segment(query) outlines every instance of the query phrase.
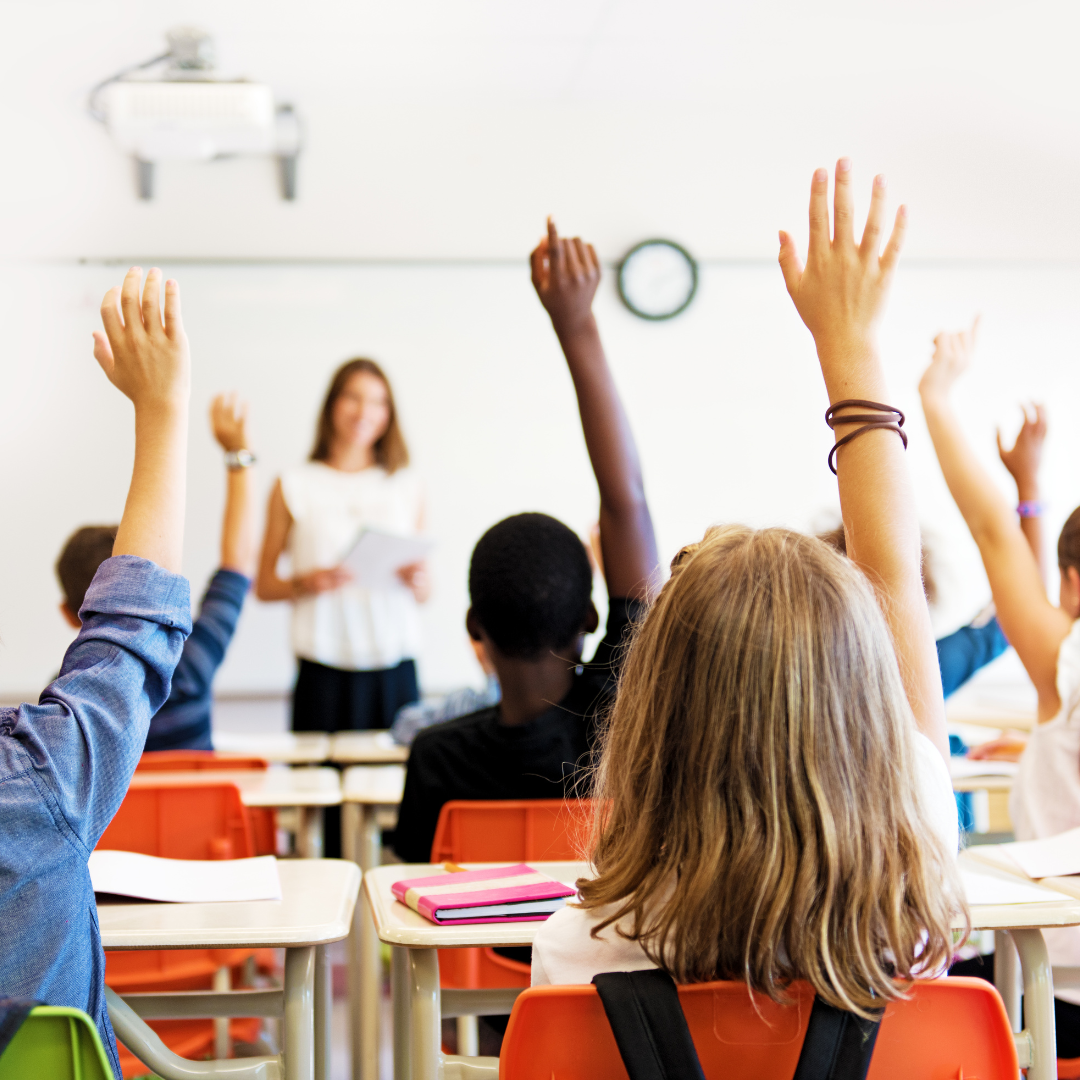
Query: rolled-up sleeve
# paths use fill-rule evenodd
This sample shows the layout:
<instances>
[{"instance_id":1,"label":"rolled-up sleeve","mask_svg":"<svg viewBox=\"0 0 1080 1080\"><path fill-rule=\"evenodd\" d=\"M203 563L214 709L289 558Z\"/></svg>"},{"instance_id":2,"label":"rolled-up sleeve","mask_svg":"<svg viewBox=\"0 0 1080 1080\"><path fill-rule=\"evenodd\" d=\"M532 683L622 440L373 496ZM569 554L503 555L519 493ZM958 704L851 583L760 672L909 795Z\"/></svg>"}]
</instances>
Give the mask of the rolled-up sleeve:
<instances>
[{"instance_id":1,"label":"rolled-up sleeve","mask_svg":"<svg viewBox=\"0 0 1080 1080\"><path fill-rule=\"evenodd\" d=\"M109 558L100 566L81 607L82 628L65 655L59 677L44 690L37 705L26 704L0 714L0 730L14 740L18 751L36 775L39 789L87 851L92 850L122 801L144 744L150 719L168 697L172 675L191 627L190 592L187 580L143 559L128 555Z\"/></svg>"}]
</instances>

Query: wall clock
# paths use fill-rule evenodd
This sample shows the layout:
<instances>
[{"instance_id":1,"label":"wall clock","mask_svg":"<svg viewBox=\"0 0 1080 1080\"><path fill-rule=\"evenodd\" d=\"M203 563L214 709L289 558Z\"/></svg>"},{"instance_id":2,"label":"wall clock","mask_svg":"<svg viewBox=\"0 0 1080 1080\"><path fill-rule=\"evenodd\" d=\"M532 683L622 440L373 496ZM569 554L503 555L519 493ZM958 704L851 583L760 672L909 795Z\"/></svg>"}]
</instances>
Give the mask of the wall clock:
<instances>
[{"instance_id":1,"label":"wall clock","mask_svg":"<svg viewBox=\"0 0 1080 1080\"><path fill-rule=\"evenodd\" d=\"M631 312L642 318L655 321L670 319L686 309L695 295L698 282L698 272L696 262L685 249L675 242L662 239L650 239L637 244L625 255L618 268L617 281L620 298Z\"/></svg>"}]
</instances>

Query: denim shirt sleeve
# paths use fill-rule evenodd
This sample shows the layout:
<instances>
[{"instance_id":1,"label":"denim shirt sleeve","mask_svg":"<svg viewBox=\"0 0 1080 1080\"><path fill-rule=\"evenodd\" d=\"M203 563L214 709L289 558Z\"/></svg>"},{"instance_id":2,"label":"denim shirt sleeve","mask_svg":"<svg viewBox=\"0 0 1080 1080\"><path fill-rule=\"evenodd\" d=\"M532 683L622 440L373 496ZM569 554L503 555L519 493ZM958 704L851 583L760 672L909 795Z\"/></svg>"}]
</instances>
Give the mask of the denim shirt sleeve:
<instances>
[{"instance_id":1,"label":"denim shirt sleeve","mask_svg":"<svg viewBox=\"0 0 1080 1080\"><path fill-rule=\"evenodd\" d=\"M82 628L65 655L60 674L43 692L38 703L0 711L0 733L14 740L13 750L34 770L40 788L87 851L92 850L123 799L142 750L151 716L166 701L174 668L191 627L190 594L187 580L143 559L125 554L102 562L81 607Z\"/></svg>"}]
</instances>

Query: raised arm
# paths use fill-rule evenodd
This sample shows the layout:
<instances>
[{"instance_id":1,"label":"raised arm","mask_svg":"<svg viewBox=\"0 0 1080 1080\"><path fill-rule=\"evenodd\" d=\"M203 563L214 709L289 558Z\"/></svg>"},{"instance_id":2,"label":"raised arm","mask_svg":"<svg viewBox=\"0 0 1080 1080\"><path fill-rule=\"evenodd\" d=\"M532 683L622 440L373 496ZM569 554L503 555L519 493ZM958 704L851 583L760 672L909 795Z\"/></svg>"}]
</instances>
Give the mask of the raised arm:
<instances>
[{"instance_id":1,"label":"raised arm","mask_svg":"<svg viewBox=\"0 0 1080 1080\"><path fill-rule=\"evenodd\" d=\"M1042 508L1040 495L1039 472L1043 446L1047 431L1047 421L1043 405L1034 404L1030 413L1026 407L1022 407L1024 421L1012 448L1007 450L1002 443L1000 429L997 433L997 443L1000 458L1017 485L1021 529L1033 552L1044 587L1048 570L1042 526Z\"/></svg>"},{"instance_id":2,"label":"raised arm","mask_svg":"<svg viewBox=\"0 0 1080 1080\"><path fill-rule=\"evenodd\" d=\"M816 170L811 187L809 250L805 269L801 264L792 238L781 231L779 259L789 293L814 338L831 405L850 398L891 404L879 354L877 328L900 251L906 224L906 208L900 207L890 239L879 257L887 187L882 176L875 177L868 217L860 244L854 239L850 160L841 158L836 167L833 234L830 238L827 171ZM921 578L921 543L913 490L904 455L904 445L894 430L870 430L837 450L836 463L848 554L874 584L895 644L900 670L918 728L934 742L946 758L949 752L937 655ZM860 426L838 422L834 425L837 442Z\"/></svg>"},{"instance_id":3,"label":"raised arm","mask_svg":"<svg viewBox=\"0 0 1080 1080\"><path fill-rule=\"evenodd\" d=\"M122 287L108 290L100 310L105 332L94 331L94 356L111 382L133 402L135 413L135 455L131 484L113 550L114 555L130 554L143 557L170 571L179 572L181 566L185 499L188 405L190 390L190 362L188 342L181 322L179 287L173 279L165 283L164 319L161 312L161 271L150 269L140 302L141 269L135 266L127 273Z\"/></svg>"},{"instance_id":4,"label":"raised arm","mask_svg":"<svg viewBox=\"0 0 1080 1080\"><path fill-rule=\"evenodd\" d=\"M232 455L227 461L227 475L226 500L222 524L220 565L224 569L231 570L250 578L254 576L256 555L255 505L252 469L253 459L242 456L250 453L246 429L248 405L234 393L217 395L211 403L210 414L211 427L215 438L227 455Z\"/></svg>"},{"instance_id":5,"label":"raised arm","mask_svg":"<svg viewBox=\"0 0 1080 1080\"><path fill-rule=\"evenodd\" d=\"M539 297L550 317L567 362L576 392L585 441L600 493L599 529L605 575L609 596L648 599L659 560L637 450L628 420L609 368L591 306L600 278L599 261L593 248L578 239L561 239L549 217L548 234L531 254L532 280Z\"/></svg>"},{"instance_id":6,"label":"raised arm","mask_svg":"<svg viewBox=\"0 0 1080 1080\"><path fill-rule=\"evenodd\" d=\"M1050 719L1060 708L1056 685L1057 654L1072 625L1069 616L1049 602L1036 560L1011 506L978 460L964 436L949 399L949 390L968 364L973 343L973 331L937 335L934 356L919 385L925 417L946 483L978 546L991 587L999 624L1020 658L1039 695L1039 719Z\"/></svg>"}]
</instances>

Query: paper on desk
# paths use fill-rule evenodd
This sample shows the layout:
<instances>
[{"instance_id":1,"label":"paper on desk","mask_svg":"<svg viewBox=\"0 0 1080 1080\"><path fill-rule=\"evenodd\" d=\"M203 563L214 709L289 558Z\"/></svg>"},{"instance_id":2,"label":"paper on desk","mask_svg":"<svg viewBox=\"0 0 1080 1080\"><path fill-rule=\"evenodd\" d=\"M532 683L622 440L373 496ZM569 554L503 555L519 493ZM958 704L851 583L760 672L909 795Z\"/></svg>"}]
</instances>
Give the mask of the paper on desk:
<instances>
[{"instance_id":1,"label":"paper on desk","mask_svg":"<svg viewBox=\"0 0 1080 1080\"><path fill-rule=\"evenodd\" d=\"M1000 852L1008 855L1029 877L1038 878L1057 876L1067 876L1080 873L1080 828L1076 828L1052 837L1036 840L1009 843L995 846Z\"/></svg>"},{"instance_id":2,"label":"paper on desk","mask_svg":"<svg viewBox=\"0 0 1080 1080\"><path fill-rule=\"evenodd\" d=\"M983 760L974 760L962 757L949 757L948 764L951 778L955 780L976 777L995 776L1016 777L1020 763L1009 761Z\"/></svg>"},{"instance_id":3,"label":"paper on desk","mask_svg":"<svg viewBox=\"0 0 1080 1080\"><path fill-rule=\"evenodd\" d=\"M363 529L353 548L345 557L342 564L353 574L355 584L372 589L384 588L401 584L395 572L400 568L422 560L429 554L434 545L430 539L419 536L401 536L374 529Z\"/></svg>"},{"instance_id":4,"label":"paper on desk","mask_svg":"<svg viewBox=\"0 0 1080 1080\"><path fill-rule=\"evenodd\" d=\"M167 859L118 850L96 850L91 853L88 865L94 891L149 900L173 902L217 902L282 900L281 885L275 856L209 861Z\"/></svg>"},{"instance_id":5,"label":"paper on desk","mask_svg":"<svg viewBox=\"0 0 1080 1080\"><path fill-rule=\"evenodd\" d=\"M979 871L962 865L958 867L968 905L998 905L1053 902L1064 902L1075 903L1075 899L1051 889L1003 874L995 874L993 870Z\"/></svg>"}]
</instances>

